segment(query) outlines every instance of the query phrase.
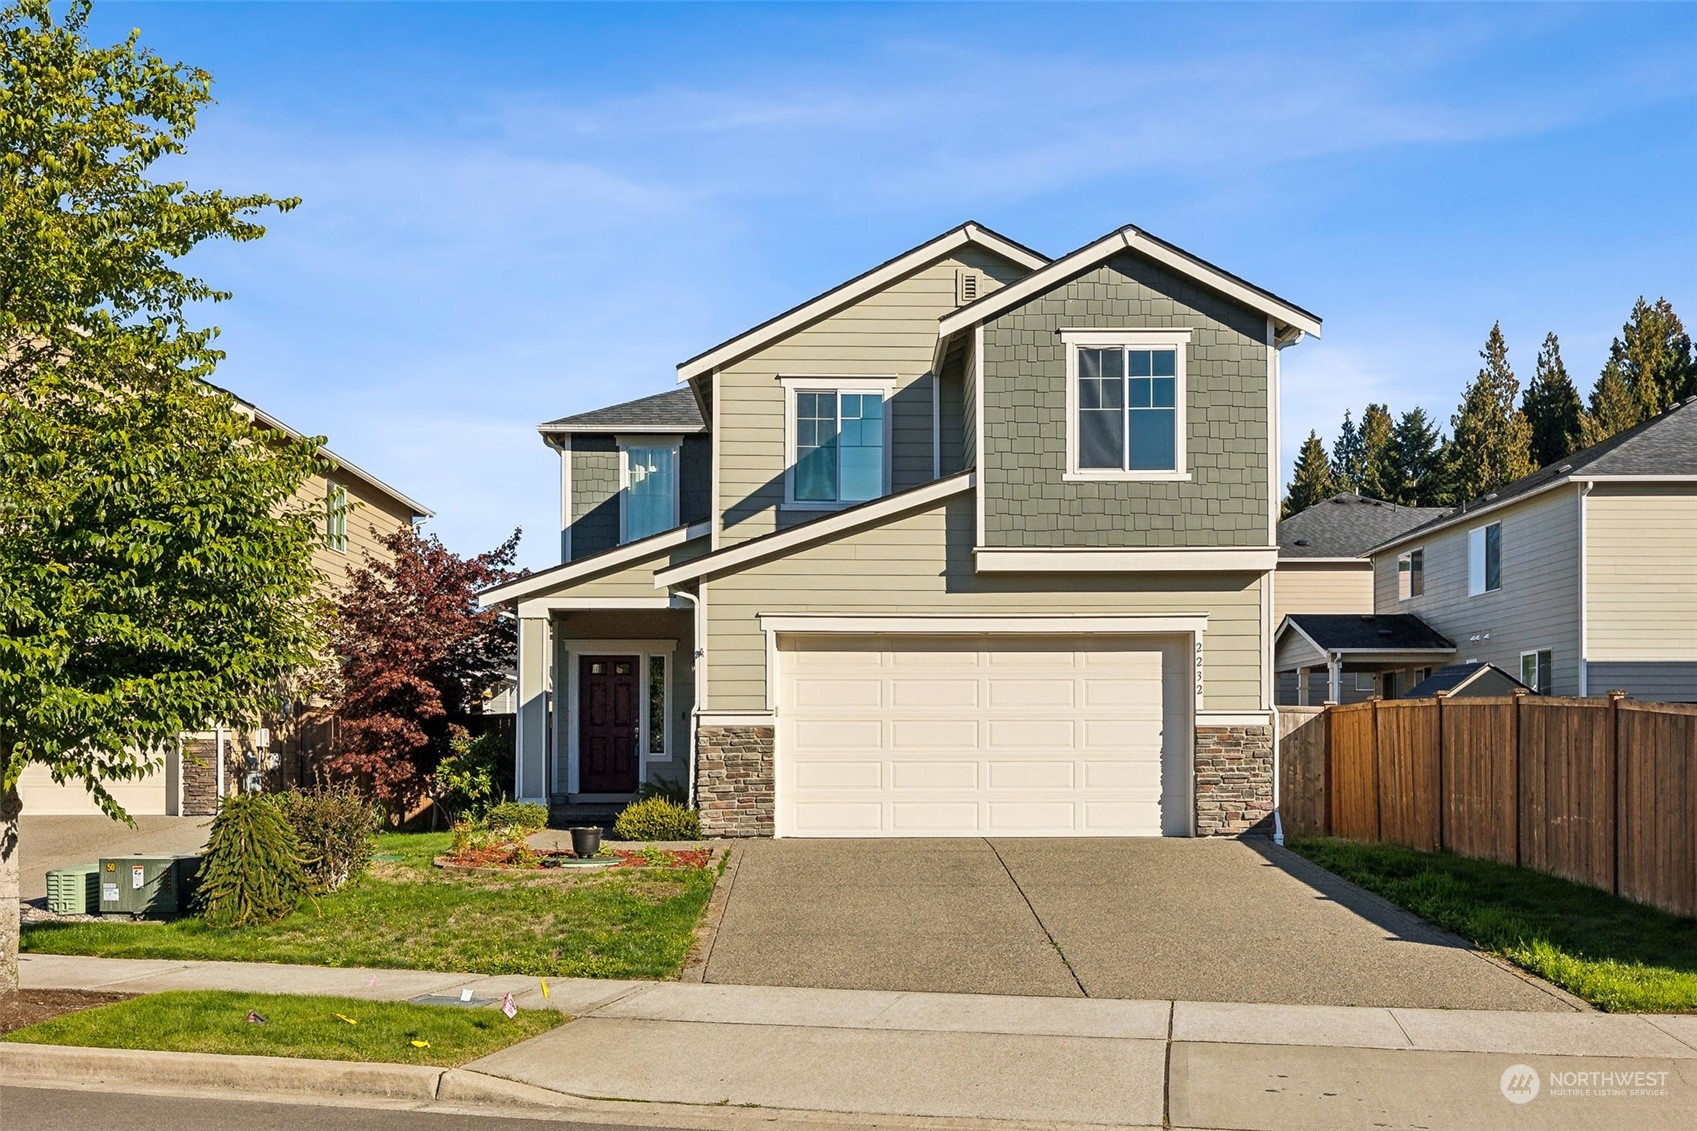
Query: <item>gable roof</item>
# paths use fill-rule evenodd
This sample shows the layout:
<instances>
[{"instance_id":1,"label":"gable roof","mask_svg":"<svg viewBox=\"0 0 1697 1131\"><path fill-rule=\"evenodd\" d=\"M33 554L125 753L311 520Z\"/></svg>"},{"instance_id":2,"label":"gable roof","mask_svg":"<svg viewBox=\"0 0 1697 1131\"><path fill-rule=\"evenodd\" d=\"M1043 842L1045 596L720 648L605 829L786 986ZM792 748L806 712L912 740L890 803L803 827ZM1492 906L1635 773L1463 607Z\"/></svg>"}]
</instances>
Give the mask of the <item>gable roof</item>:
<instances>
[{"instance_id":1,"label":"gable roof","mask_svg":"<svg viewBox=\"0 0 1697 1131\"><path fill-rule=\"evenodd\" d=\"M1124 250L1138 253L1274 319L1281 329L1292 329L1320 337L1321 318L1206 261L1129 224L1038 269L1025 277L939 318L939 332L941 339L980 323L1018 305Z\"/></svg>"},{"instance_id":2,"label":"gable roof","mask_svg":"<svg viewBox=\"0 0 1697 1131\"><path fill-rule=\"evenodd\" d=\"M1506 670L1487 662L1472 661L1444 666L1403 694L1401 698L1429 698L1441 691L1456 696L1466 692L1476 695L1485 694L1510 694L1516 689L1533 690Z\"/></svg>"},{"instance_id":3,"label":"gable roof","mask_svg":"<svg viewBox=\"0 0 1697 1131\"><path fill-rule=\"evenodd\" d=\"M1414 614L1288 614L1281 629L1292 627L1323 652L1454 651L1454 644Z\"/></svg>"},{"instance_id":4,"label":"gable roof","mask_svg":"<svg viewBox=\"0 0 1697 1131\"><path fill-rule=\"evenodd\" d=\"M415 520L433 518L434 512L394 488L382 480L334 452L325 445L318 449L320 455L334 462L335 466L332 474L340 473L349 475L401 504ZM208 386L232 397L240 411L251 413L254 420L296 440L305 439L304 435L276 417L227 389L205 382Z\"/></svg>"},{"instance_id":5,"label":"gable roof","mask_svg":"<svg viewBox=\"0 0 1697 1131\"><path fill-rule=\"evenodd\" d=\"M1050 262L1046 256L969 220L819 295L785 311L677 365L678 380L685 381L708 372L719 365L757 349L848 304L923 265L967 244L979 245L1027 269L1036 269Z\"/></svg>"},{"instance_id":6,"label":"gable roof","mask_svg":"<svg viewBox=\"0 0 1697 1131\"><path fill-rule=\"evenodd\" d=\"M1332 496L1280 522L1278 529L1279 559L1328 559L1362 557L1374 546L1447 513L1443 508L1406 507L1348 492Z\"/></svg>"},{"instance_id":7,"label":"gable roof","mask_svg":"<svg viewBox=\"0 0 1697 1131\"><path fill-rule=\"evenodd\" d=\"M1520 501L1565 484L1575 482L1697 480L1697 397L1690 397L1661 414L1482 496L1412 529L1384 540L1371 549L1375 553Z\"/></svg>"},{"instance_id":8,"label":"gable roof","mask_svg":"<svg viewBox=\"0 0 1697 1131\"><path fill-rule=\"evenodd\" d=\"M685 387L565 417L538 425L541 433L625 432L698 433L707 429L693 392Z\"/></svg>"}]
</instances>

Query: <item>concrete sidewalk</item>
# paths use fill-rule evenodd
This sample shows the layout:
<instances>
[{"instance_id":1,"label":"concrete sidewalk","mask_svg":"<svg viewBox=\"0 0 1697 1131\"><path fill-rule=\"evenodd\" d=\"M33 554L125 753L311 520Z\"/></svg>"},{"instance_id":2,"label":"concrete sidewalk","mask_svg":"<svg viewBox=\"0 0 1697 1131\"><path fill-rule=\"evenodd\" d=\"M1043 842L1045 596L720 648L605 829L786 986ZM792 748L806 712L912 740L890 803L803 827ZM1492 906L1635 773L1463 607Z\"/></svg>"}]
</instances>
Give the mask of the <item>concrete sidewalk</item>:
<instances>
[{"instance_id":1,"label":"concrete sidewalk","mask_svg":"<svg viewBox=\"0 0 1697 1131\"><path fill-rule=\"evenodd\" d=\"M24 955L20 965L25 988L77 988L137 992L190 988L337 994L388 1001L457 995L464 988L493 1003L511 991L523 1006L558 1008L575 1016L570 1024L465 1066L472 1073L569 1100L661 1103L687 1110L746 1104L767 1113L835 1113L912 1120L934 1118L1144 1127L1294 1129L1413 1127L1688 1128L1697 1123L1697 1016L1648 1016L1050 998L561 979L543 1000L538 979L399 971ZM1541 1096L1525 1105L1508 1102L1500 1086L1506 1069L1523 1063L1541 1080ZM1650 1073L1621 1088L1595 1073Z\"/></svg>"}]
</instances>

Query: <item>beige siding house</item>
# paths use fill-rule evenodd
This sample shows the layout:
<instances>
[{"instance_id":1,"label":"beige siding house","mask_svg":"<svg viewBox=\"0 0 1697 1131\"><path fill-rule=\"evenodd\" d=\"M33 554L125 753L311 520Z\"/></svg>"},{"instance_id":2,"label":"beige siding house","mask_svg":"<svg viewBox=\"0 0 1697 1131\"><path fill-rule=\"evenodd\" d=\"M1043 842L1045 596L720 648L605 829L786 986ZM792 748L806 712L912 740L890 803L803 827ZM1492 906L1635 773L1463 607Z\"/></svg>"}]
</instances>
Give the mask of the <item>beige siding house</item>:
<instances>
[{"instance_id":1,"label":"beige siding house","mask_svg":"<svg viewBox=\"0 0 1697 1131\"><path fill-rule=\"evenodd\" d=\"M112 795L130 815L205 815L213 811L220 788L226 796L240 789L244 774L257 767L270 785L307 782L308 765L329 737L328 723L307 705L286 721L272 720L269 727L232 727L185 737L188 758L179 750L168 752L157 771L141 780L110 784ZM326 448L322 453L336 465L327 475L312 475L303 485L297 498L322 512L319 543L313 548L312 561L327 595L347 583L348 571L368 560L390 554L381 541L395 531L432 516L428 509ZM45 767L33 766L24 771L19 785L25 812L37 815L94 815L101 811L80 783L55 784ZM268 413L238 398L235 408L270 430L298 438L301 434Z\"/></svg>"},{"instance_id":2,"label":"beige siding house","mask_svg":"<svg viewBox=\"0 0 1697 1131\"><path fill-rule=\"evenodd\" d=\"M1321 328L1315 316L1135 228L1120 229L1056 261L968 222L681 364L679 390L546 423L540 432L561 455L562 564L483 595L516 611L521 632L516 780L524 798L551 801L564 818L628 800L644 782L677 784L701 807L706 832L724 836L1231 835L1270 822L1274 783L1273 666L1278 351Z\"/></svg>"},{"instance_id":3,"label":"beige siding house","mask_svg":"<svg viewBox=\"0 0 1697 1131\"><path fill-rule=\"evenodd\" d=\"M1541 693L1585 696L1620 689L1643 700L1697 702L1697 520L1697 402L1689 402L1376 547L1372 552L1377 613L1412 613L1455 643L1457 660L1493 663ZM1420 580L1414 584L1410 567L1418 559Z\"/></svg>"}]
</instances>

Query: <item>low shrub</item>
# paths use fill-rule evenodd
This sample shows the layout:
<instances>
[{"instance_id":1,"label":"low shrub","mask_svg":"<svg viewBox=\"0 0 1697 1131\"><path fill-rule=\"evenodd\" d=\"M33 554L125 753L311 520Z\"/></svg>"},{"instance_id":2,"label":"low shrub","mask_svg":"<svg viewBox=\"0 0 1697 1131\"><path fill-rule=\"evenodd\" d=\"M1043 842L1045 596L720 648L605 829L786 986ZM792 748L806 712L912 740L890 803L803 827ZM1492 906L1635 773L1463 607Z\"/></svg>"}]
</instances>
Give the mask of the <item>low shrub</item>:
<instances>
[{"instance_id":1,"label":"low shrub","mask_svg":"<svg viewBox=\"0 0 1697 1131\"><path fill-rule=\"evenodd\" d=\"M619 838L625 840L649 840L658 841L697 840L701 838L699 812L685 807L663 797L656 796L636 801L625 807L616 818L613 832Z\"/></svg>"},{"instance_id":2,"label":"low shrub","mask_svg":"<svg viewBox=\"0 0 1697 1131\"><path fill-rule=\"evenodd\" d=\"M362 875L370 864L382 818L378 808L349 785L324 786L311 791L291 790L274 796L276 803L292 829L301 849L303 866L309 890L320 893L334 891Z\"/></svg>"},{"instance_id":3,"label":"low shrub","mask_svg":"<svg viewBox=\"0 0 1697 1131\"><path fill-rule=\"evenodd\" d=\"M440 761L433 775L436 794L442 805L454 819L482 819L502 796L499 778L501 759L511 760L511 746L492 733L474 737L462 727L453 726L448 737L448 752Z\"/></svg>"},{"instance_id":4,"label":"low shrub","mask_svg":"<svg viewBox=\"0 0 1697 1131\"><path fill-rule=\"evenodd\" d=\"M547 827L548 809L543 803L506 801L489 808L480 822L488 828L496 829L509 827L519 829L525 835L539 831Z\"/></svg>"},{"instance_id":5,"label":"low shrub","mask_svg":"<svg viewBox=\"0 0 1697 1131\"><path fill-rule=\"evenodd\" d=\"M212 822L208 846L201 863L192 908L208 926L216 928L243 927L277 922L294 912L307 885L301 847L280 806L264 794L226 798Z\"/></svg>"}]
</instances>

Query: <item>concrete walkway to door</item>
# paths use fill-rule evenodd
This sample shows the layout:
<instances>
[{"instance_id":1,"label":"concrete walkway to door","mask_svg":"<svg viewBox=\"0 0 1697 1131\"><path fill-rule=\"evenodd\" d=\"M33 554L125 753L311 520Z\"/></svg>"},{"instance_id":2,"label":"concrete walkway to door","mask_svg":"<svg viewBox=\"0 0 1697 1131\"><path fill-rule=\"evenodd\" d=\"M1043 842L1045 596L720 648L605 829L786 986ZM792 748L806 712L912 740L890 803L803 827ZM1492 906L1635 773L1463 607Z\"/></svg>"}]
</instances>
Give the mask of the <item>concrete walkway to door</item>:
<instances>
[{"instance_id":1,"label":"concrete walkway to door","mask_svg":"<svg viewBox=\"0 0 1697 1131\"><path fill-rule=\"evenodd\" d=\"M781 840L745 842L703 976L706 982L897 991L1371 1006L1556 1011L1584 1008L1575 999L1470 949L1466 944L1283 850L1261 841L1138 839Z\"/></svg>"}]
</instances>

